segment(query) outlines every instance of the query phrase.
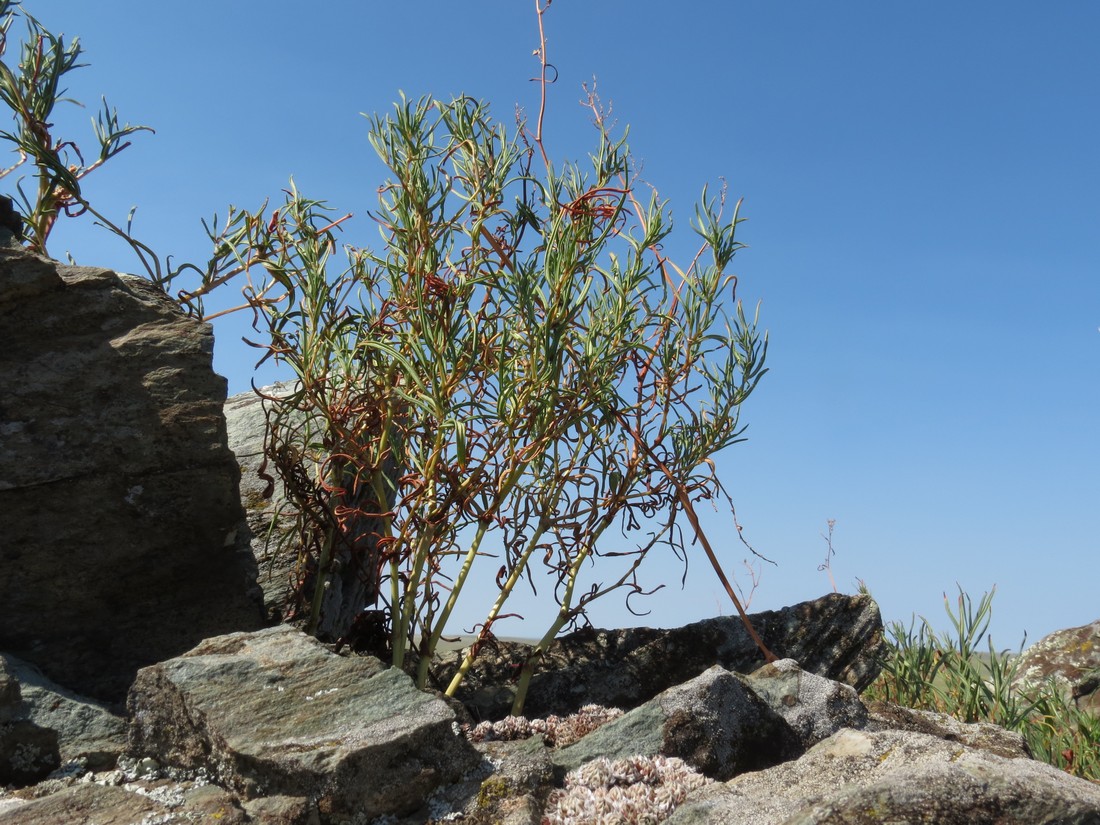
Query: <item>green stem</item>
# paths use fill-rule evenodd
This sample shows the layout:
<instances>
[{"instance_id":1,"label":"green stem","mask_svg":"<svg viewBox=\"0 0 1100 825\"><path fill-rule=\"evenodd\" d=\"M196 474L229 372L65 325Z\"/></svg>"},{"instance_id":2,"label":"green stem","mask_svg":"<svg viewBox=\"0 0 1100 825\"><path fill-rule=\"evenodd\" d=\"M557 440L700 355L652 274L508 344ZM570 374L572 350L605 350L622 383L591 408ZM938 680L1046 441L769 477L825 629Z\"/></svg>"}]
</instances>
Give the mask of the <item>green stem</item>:
<instances>
[{"instance_id":1,"label":"green stem","mask_svg":"<svg viewBox=\"0 0 1100 825\"><path fill-rule=\"evenodd\" d=\"M439 531L434 528L429 528L417 540L412 567L398 614L393 621L393 666L402 669L406 652L412 640L412 631L411 623L416 601L430 547Z\"/></svg>"},{"instance_id":2,"label":"green stem","mask_svg":"<svg viewBox=\"0 0 1100 825\"><path fill-rule=\"evenodd\" d=\"M424 569L433 544L439 532L437 527L428 526L416 542L409 579L404 586L404 597L399 600L395 588L393 605L397 612L392 621L392 662L394 667L403 668L405 654L412 640L413 629L411 623ZM437 433L432 453L423 474L425 485L419 499L433 509L435 486L434 475L443 450L444 433L441 427ZM434 524L434 513L428 512L429 524ZM398 570L394 569L394 583L398 581Z\"/></svg>"},{"instance_id":3,"label":"green stem","mask_svg":"<svg viewBox=\"0 0 1100 825\"><path fill-rule=\"evenodd\" d=\"M318 565L311 604L311 612L307 632L311 635L315 634L320 621L320 616L323 599L324 590L329 581L329 571L336 534L339 529L338 524L331 524L327 530Z\"/></svg>"},{"instance_id":4,"label":"green stem","mask_svg":"<svg viewBox=\"0 0 1100 825\"><path fill-rule=\"evenodd\" d=\"M448 599L440 613L434 626L419 666L417 681L418 686L422 688L427 684L428 669L442 635L445 630L458 598L480 549L483 540L489 528L491 513L499 511L501 503L507 500L522 476L522 470L524 465L520 463L513 466L513 470L503 486L498 492L491 511L481 522L453 585Z\"/></svg>"},{"instance_id":5,"label":"green stem","mask_svg":"<svg viewBox=\"0 0 1100 825\"><path fill-rule=\"evenodd\" d=\"M440 639L445 629L458 597L480 548L481 543L487 530L487 524L482 522L466 554L461 568L452 587L450 596L433 625L431 633L423 650L421 659L418 665L417 686L422 689L426 686L429 673L429 667L433 659Z\"/></svg>"},{"instance_id":6,"label":"green stem","mask_svg":"<svg viewBox=\"0 0 1100 825\"><path fill-rule=\"evenodd\" d=\"M512 707L510 713L514 716L522 715L528 689L537 663L572 615L571 604L577 578L580 568L590 551L586 550L579 555L570 566L565 593L560 608L554 621L542 638L532 651L525 662L518 681Z\"/></svg>"},{"instance_id":7,"label":"green stem","mask_svg":"<svg viewBox=\"0 0 1100 825\"><path fill-rule=\"evenodd\" d=\"M543 521L530 540L503 586L486 618L485 627L490 627L500 613L502 609L526 567L532 553L546 531L546 523ZM445 691L447 696L454 696L458 688L472 666L476 653L476 645L472 645L468 650L458 670Z\"/></svg>"}]
</instances>

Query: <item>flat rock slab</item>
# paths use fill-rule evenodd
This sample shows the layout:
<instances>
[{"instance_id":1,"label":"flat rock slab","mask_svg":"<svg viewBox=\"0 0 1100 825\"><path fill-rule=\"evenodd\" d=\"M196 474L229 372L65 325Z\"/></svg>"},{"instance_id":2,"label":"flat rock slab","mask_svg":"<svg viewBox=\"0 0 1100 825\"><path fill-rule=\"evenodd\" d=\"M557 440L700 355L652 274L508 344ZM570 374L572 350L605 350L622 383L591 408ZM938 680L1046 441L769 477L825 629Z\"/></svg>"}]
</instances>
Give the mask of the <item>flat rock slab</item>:
<instances>
[{"instance_id":1,"label":"flat rock slab","mask_svg":"<svg viewBox=\"0 0 1100 825\"><path fill-rule=\"evenodd\" d=\"M760 825L836 825L875 822L932 822L943 825L1058 823L1062 825L1090 825L1100 822L1100 787L1031 759L1009 759L925 734L908 731L869 732L844 729L810 749L802 758L765 771L747 774L693 793L667 821L669 825L726 825L730 823L753 823Z\"/></svg>"},{"instance_id":2,"label":"flat rock slab","mask_svg":"<svg viewBox=\"0 0 1100 825\"><path fill-rule=\"evenodd\" d=\"M479 753L457 732L454 713L444 701L416 689L407 675L371 657L341 658L296 629L285 625L252 633L238 633L207 640L183 656L140 670L127 702L132 718L129 753L188 771L202 771L247 799L271 796L306 797L315 801L324 821L359 814L367 818L414 812L437 786L455 781L481 763Z\"/></svg>"},{"instance_id":3,"label":"flat rock slab","mask_svg":"<svg viewBox=\"0 0 1100 825\"><path fill-rule=\"evenodd\" d=\"M126 788L82 782L32 801L6 800L9 804L0 809L0 825L139 825L188 825L199 822L217 823L221 825L242 825L250 821L228 793L214 786L201 786L185 789L177 787L156 787Z\"/></svg>"}]
</instances>

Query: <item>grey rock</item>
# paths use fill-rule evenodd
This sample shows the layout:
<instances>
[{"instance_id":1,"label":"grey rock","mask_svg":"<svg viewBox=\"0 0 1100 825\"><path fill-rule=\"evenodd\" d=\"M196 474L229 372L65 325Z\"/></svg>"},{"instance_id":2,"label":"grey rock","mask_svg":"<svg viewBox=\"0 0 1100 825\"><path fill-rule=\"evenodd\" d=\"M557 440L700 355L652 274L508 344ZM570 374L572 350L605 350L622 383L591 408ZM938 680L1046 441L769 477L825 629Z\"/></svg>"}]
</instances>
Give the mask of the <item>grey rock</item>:
<instances>
[{"instance_id":1,"label":"grey rock","mask_svg":"<svg viewBox=\"0 0 1100 825\"><path fill-rule=\"evenodd\" d=\"M140 671L127 700L132 719L129 754L136 758L151 756L164 765L187 771L206 770L220 784L248 799L270 796L306 797L316 801L323 823L353 816L405 815L416 810L436 787L454 782L481 763L481 756L455 729L455 715L444 702L415 688L407 675L370 657L344 658L331 653L316 640L286 625L252 633L238 633L207 640L184 655Z\"/></svg>"},{"instance_id":2,"label":"grey rock","mask_svg":"<svg viewBox=\"0 0 1100 825\"><path fill-rule=\"evenodd\" d=\"M157 822L166 825L181 825L185 820L175 817L163 819L158 817L171 816L165 807L149 797L117 787L99 785L90 783L70 786L57 792L0 812L0 825L57 825L64 822L85 825L139 823L158 815Z\"/></svg>"},{"instance_id":3,"label":"grey rock","mask_svg":"<svg viewBox=\"0 0 1100 825\"><path fill-rule=\"evenodd\" d=\"M746 681L751 690L779 715L795 733L803 749L808 748L846 727L861 728L868 722L867 710L856 692L851 686L803 671L795 660L785 659L763 666L748 676Z\"/></svg>"},{"instance_id":4,"label":"grey rock","mask_svg":"<svg viewBox=\"0 0 1100 825\"><path fill-rule=\"evenodd\" d=\"M1061 823L1079 825L1100 822L1100 788L1051 767L1028 759L1008 759L921 733L896 731L870 732L845 729L815 746L799 759L765 771L747 774L693 793L667 821L671 825L736 822L768 825L822 825L826 823L934 822L940 825L1029 825Z\"/></svg>"},{"instance_id":5,"label":"grey rock","mask_svg":"<svg viewBox=\"0 0 1100 825\"><path fill-rule=\"evenodd\" d=\"M542 805L539 800L530 795L525 795L502 804L494 817L490 819L470 819L474 823L492 823L492 825L540 825L543 820L541 811Z\"/></svg>"},{"instance_id":6,"label":"grey rock","mask_svg":"<svg viewBox=\"0 0 1100 825\"><path fill-rule=\"evenodd\" d=\"M49 300L51 296L58 296L65 288L65 282L58 273L56 264L48 259L27 253L21 247L6 247L0 250L4 263L4 272L3 281L5 288L0 294L0 313L5 313L27 300Z\"/></svg>"},{"instance_id":7,"label":"grey rock","mask_svg":"<svg viewBox=\"0 0 1100 825\"><path fill-rule=\"evenodd\" d=\"M745 771L762 769L797 756L801 749L796 735L780 716L755 694L743 677L715 666L692 680L663 692L652 700L601 727L578 742L554 753L554 762L568 771L601 756L613 760L636 756L656 756L677 757L706 776L723 780Z\"/></svg>"},{"instance_id":8,"label":"grey rock","mask_svg":"<svg viewBox=\"0 0 1100 825\"><path fill-rule=\"evenodd\" d=\"M57 733L41 726L26 717L26 705L22 698L21 686L16 676L4 659L0 657L0 786L7 784L18 786L33 784L43 779L60 765Z\"/></svg>"},{"instance_id":9,"label":"grey rock","mask_svg":"<svg viewBox=\"0 0 1100 825\"><path fill-rule=\"evenodd\" d=\"M542 820L543 803L556 787L557 771L551 758L552 748L546 746L544 738L536 735L527 739L480 741L475 746L484 758L481 772L474 774L472 779L444 789L444 793L435 793L435 819L457 818L471 825L538 825ZM394 825L419 825L424 819L413 816Z\"/></svg>"},{"instance_id":10,"label":"grey rock","mask_svg":"<svg viewBox=\"0 0 1100 825\"><path fill-rule=\"evenodd\" d=\"M762 825L892 822L1100 825L1100 787L1028 758L1022 738L990 724L965 724L946 716L876 702L865 708L851 687L804 671L792 660L780 660L743 676L716 665L595 729L577 719L542 720L557 730L577 730L582 739L545 735L470 743L456 731L454 708L435 695L415 690L407 676L370 657L341 657L292 627L210 638L182 656L142 670L130 694L130 746L117 771L78 779L64 770L18 794L35 800L21 803L0 791L0 823L47 822L179 823L197 821L302 825L380 821L401 825L456 819L476 825L623 821L616 812L634 811L635 819L681 823L758 823ZM24 704L4 658L0 660L0 704L18 724ZM530 719L500 725L499 735L550 729ZM122 787L81 791L91 781ZM662 762L678 765L676 776L656 769Z\"/></svg>"},{"instance_id":11,"label":"grey rock","mask_svg":"<svg viewBox=\"0 0 1100 825\"><path fill-rule=\"evenodd\" d=\"M217 825L244 825L253 821L243 809L235 795L218 786L204 783L195 783L180 794L170 794L162 798L173 810L177 810L185 816L188 823L201 822L217 823ZM155 792L157 783L148 783L154 793L154 798L159 798Z\"/></svg>"},{"instance_id":12,"label":"grey rock","mask_svg":"<svg viewBox=\"0 0 1100 825\"><path fill-rule=\"evenodd\" d=\"M634 628L621 630L584 629L554 640L542 658L531 682L524 710L527 716L567 715L590 703L625 709L635 708L665 690L693 678L714 665L739 673L751 673L765 662L738 617L717 617L673 629ZM752 625L775 655L796 660L804 671L845 683L860 691L877 677L884 648L882 622L878 607L869 596L832 595L779 610L751 614ZM530 645L495 640L487 645L456 694L478 719L500 719L509 712L514 694L514 675L533 650ZM462 652L454 652L432 667L434 685L443 690L458 668Z\"/></svg>"},{"instance_id":13,"label":"grey rock","mask_svg":"<svg viewBox=\"0 0 1100 825\"><path fill-rule=\"evenodd\" d=\"M71 785L21 805L0 810L0 825L152 825L191 825L197 822L209 822L221 825L245 825L249 820L231 795L216 786L188 784L174 787L144 783L130 784L124 787L87 782Z\"/></svg>"},{"instance_id":14,"label":"grey rock","mask_svg":"<svg viewBox=\"0 0 1100 825\"><path fill-rule=\"evenodd\" d=\"M21 689L18 679L0 653L0 724L11 721L24 714L21 696Z\"/></svg>"},{"instance_id":15,"label":"grey rock","mask_svg":"<svg viewBox=\"0 0 1100 825\"><path fill-rule=\"evenodd\" d=\"M1057 631L1045 637L1024 650L1017 662L1017 673L1013 684L1018 690L1025 691L1036 687L1049 680L1061 691L1067 700L1072 702L1080 709L1100 715L1100 619L1087 625Z\"/></svg>"},{"instance_id":16,"label":"grey rock","mask_svg":"<svg viewBox=\"0 0 1100 825\"><path fill-rule=\"evenodd\" d=\"M553 786L555 779L555 767L548 747L543 747L536 737L530 740L485 742L476 747L491 763L499 766L490 777L484 778L479 784L477 799L471 813L483 813L503 801L527 797L545 796Z\"/></svg>"},{"instance_id":17,"label":"grey rock","mask_svg":"<svg viewBox=\"0 0 1100 825\"><path fill-rule=\"evenodd\" d=\"M258 825L320 825L320 816L315 803L305 797L272 796L260 798L244 802L243 807L251 823Z\"/></svg>"},{"instance_id":18,"label":"grey rock","mask_svg":"<svg viewBox=\"0 0 1100 825\"><path fill-rule=\"evenodd\" d=\"M27 719L17 719L9 722L0 723L0 785L24 786L33 784L45 778L60 765L57 734L52 730L42 727Z\"/></svg>"},{"instance_id":19,"label":"grey rock","mask_svg":"<svg viewBox=\"0 0 1100 825\"><path fill-rule=\"evenodd\" d=\"M57 685L44 676L38 668L7 654L0 653L0 684L4 672L11 674L21 687L23 716L41 727L56 731L61 763L82 759L88 770L110 770L126 746L127 721L101 704L73 693Z\"/></svg>"},{"instance_id":20,"label":"grey rock","mask_svg":"<svg viewBox=\"0 0 1100 825\"><path fill-rule=\"evenodd\" d=\"M0 821L3 821L2 817L8 813L12 813L15 809L28 804L28 800L17 797L0 797ZM14 821L9 819L8 822Z\"/></svg>"},{"instance_id":21,"label":"grey rock","mask_svg":"<svg viewBox=\"0 0 1100 825\"><path fill-rule=\"evenodd\" d=\"M38 666L52 680L82 694L108 702L121 702L137 668L185 651L207 636L261 626L262 618L251 557L234 551L235 532L242 517L237 488L238 469L227 447L222 410L227 384L211 368L213 337L210 326L191 319L147 280L93 268L63 266L20 249L0 249L0 328L6 332L0 358L0 562L0 648Z\"/></svg>"},{"instance_id":22,"label":"grey rock","mask_svg":"<svg viewBox=\"0 0 1100 825\"><path fill-rule=\"evenodd\" d=\"M240 496L244 511L244 519L237 532L238 547L250 553L255 559L266 614L280 620L292 612L296 560L299 546L293 535L293 511L286 500L283 486L273 468L264 464L264 443L266 420L263 397L250 391L227 398L224 407L228 447L234 454L240 470ZM288 391L290 384L276 384L260 388L263 395L282 396Z\"/></svg>"},{"instance_id":23,"label":"grey rock","mask_svg":"<svg viewBox=\"0 0 1100 825\"><path fill-rule=\"evenodd\" d=\"M1031 754L1022 735L989 723L964 723L946 714L912 709L885 702L873 702L868 707L868 719L864 729L871 732L889 730L909 731L922 733L1008 758L1030 758Z\"/></svg>"}]
</instances>

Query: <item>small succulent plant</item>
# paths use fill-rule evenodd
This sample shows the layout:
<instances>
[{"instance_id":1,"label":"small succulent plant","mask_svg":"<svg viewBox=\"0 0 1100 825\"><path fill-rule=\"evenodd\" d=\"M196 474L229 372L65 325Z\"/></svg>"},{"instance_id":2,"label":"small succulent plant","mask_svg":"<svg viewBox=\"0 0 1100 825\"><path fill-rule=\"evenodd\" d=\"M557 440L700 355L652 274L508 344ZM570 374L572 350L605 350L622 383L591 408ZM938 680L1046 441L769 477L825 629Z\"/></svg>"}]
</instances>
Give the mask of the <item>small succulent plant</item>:
<instances>
[{"instance_id":1,"label":"small succulent plant","mask_svg":"<svg viewBox=\"0 0 1100 825\"><path fill-rule=\"evenodd\" d=\"M555 747L564 747L577 741L606 723L623 715L622 710L590 704L582 707L577 713L562 717L551 715L543 719L530 719L520 716L511 716L497 722L482 722L475 726L466 728L467 737L471 742L492 741L508 741L528 738L536 734L543 736L545 743Z\"/></svg>"},{"instance_id":2,"label":"small succulent plant","mask_svg":"<svg viewBox=\"0 0 1100 825\"><path fill-rule=\"evenodd\" d=\"M543 822L550 825L655 825L667 819L688 794L712 781L697 772L679 758L637 756L614 761L601 757L577 768L566 777L564 788L553 793L548 800Z\"/></svg>"}]
</instances>

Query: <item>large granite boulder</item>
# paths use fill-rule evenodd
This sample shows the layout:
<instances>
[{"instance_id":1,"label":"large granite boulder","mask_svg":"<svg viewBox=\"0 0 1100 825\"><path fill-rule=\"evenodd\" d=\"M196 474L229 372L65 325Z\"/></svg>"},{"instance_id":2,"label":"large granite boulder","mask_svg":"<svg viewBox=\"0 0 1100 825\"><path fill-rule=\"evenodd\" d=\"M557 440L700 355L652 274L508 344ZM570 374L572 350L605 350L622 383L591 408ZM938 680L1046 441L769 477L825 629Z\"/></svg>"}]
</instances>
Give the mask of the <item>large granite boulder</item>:
<instances>
[{"instance_id":1,"label":"large granite boulder","mask_svg":"<svg viewBox=\"0 0 1100 825\"><path fill-rule=\"evenodd\" d=\"M528 715L570 714L589 703L627 709L637 707L662 691L692 679L714 665L746 675L764 664L762 655L737 617L716 617L673 629L634 628L618 630L584 629L552 641L531 681L524 708ZM878 606L869 596L830 595L779 610L754 613L749 618L766 645L779 657L796 660L802 670L863 689L877 676L884 651L883 628ZM531 645L495 640L485 646L456 694L478 719L500 719L510 711L515 690L514 676L532 651ZM437 688L445 688L460 665L462 650L441 658L430 670Z\"/></svg>"},{"instance_id":2,"label":"large granite boulder","mask_svg":"<svg viewBox=\"0 0 1100 825\"><path fill-rule=\"evenodd\" d=\"M1100 715L1100 619L1087 625L1057 631L1043 638L1023 651L1017 663L1018 667L1014 686L1025 691L1049 681L1080 709Z\"/></svg>"},{"instance_id":3,"label":"large granite boulder","mask_svg":"<svg viewBox=\"0 0 1100 825\"><path fill-rule=\"evenodd\" d=\"M0 596L0 648L38 666L51 679L82 694L115 703L122 700L138 668L186 651L205 637L262 626L252 557L235 551L235 533L242 519L236 462L227 447L223 412L227 383L211 369L212 328L190 318L148 280L94 268L65 266L10 246L0 250L0 329L5 333L0 355Z\"/></svg>"},{"instance_id":4,"label":"large granite boulder","mask_svg":"<svg viewBox=\"0 0 1100 825\"><path fill-rule=\"evenodd\" d=\"M184 771L201 772L248 800L275 796L308 799L326 821L343 821L357 814L365 819L417 811L436 787L455 782L480 764L480 755L457 731L455 712L442 700L416 689L408 676L372 657L343 658L328 651L320 642L289 626L284 625L253 633L239 633L210 639L180 657L141 670L126 703L132 717L129 754Z\"/></svg>"}]
</instances>

